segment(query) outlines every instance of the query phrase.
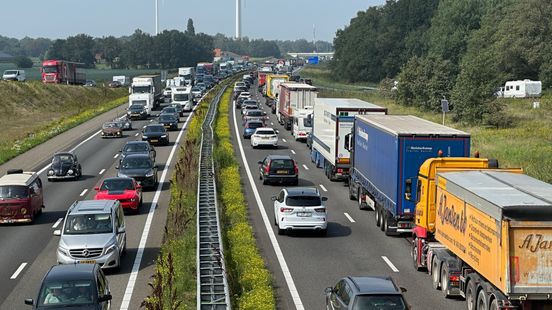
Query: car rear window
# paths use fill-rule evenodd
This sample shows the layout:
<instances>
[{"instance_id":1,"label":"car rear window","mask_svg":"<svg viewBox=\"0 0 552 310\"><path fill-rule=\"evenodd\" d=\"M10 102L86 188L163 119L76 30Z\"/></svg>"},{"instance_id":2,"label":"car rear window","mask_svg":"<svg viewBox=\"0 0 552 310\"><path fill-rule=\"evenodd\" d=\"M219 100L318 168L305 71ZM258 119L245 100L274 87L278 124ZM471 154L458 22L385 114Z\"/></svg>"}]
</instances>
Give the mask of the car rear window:
<instances>
[{"instance_id":1,"label":"car rear window","mask_svg":"<svg viewBox=\"0 0 552 310\"><path fill-rule=\"evenodd\" d=\"M353 307L354 310L375 309L388 310L403 310L407 309L407 308L401 296L399 295L361 295L356 298L355 303Z\"/></svg>"},{"instance_id":2,"label":"car rear window","mask_svg":"<svg viewBox=\"0 0 552 310\"><path fill-rule=\"evenodd\" d=\"M263 112L261 111L256 111L255 110L248 112L248 114L246 115L251 116L263 116Z\"/></svg>"},{"instance_id":3,"label":"car rear window","mask_svg":"<svg viewBox=\"0 0 552 310\"><path fill-rule=\"evenodd\" d=\"M272 159L271 162L271 168L279 169L280 168L290 169L294 168L294 165L292 160L290 159Z\"/></svg>"},{"instance_id":4,"label":"car rear window","mask_svg":"<svg viewBox=\"0 0 552 310\"><path fill-rule=\"evenodd\" d=\"M256 134L261 135L273 135L275 134L274 131L270 130L260 130L256 131Z\"/></svg>"},{"instance_id":5,"label":"car rear window","mask_svg":"<svg viewBox=\"0 0 552 310\"><path fill-rule=\"evenodd\" d=\"M144 152L148 150L148 145L145 143L131 143L133 144L129 144L125 145L124 150L126 152Z\"/></svg>"},{"instance_id":6,"label":"car rear window","mask_svg":"<svg viewBox=\"0 0 552 310\"><path fill-rule=\"evenodd\" d=\"M290 196L286 198L286 205L289 206L319 206L321 205L321 201L320 197L316 196Z\"/></svg>"},{"instance_id":7,"label":"car rear window","mask_svg":"<svg viewBox=\"0 0 552 310\"><path fill-rule=\"evenodd\" d=\"M249 124L248 122L246 128L254 128L252 129L263 127L263 123L259 122L250 122Z\"/></svg>"}]
</instances>

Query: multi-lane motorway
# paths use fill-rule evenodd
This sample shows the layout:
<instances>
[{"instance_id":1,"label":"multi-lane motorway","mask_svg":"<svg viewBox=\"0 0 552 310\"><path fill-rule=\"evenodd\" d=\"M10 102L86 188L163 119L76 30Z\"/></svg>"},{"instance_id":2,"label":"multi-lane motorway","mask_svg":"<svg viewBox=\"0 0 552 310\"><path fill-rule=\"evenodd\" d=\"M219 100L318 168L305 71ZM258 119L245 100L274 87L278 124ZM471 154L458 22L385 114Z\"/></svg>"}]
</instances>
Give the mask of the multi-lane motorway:
<instances>
[{"instance_id":1,"label":"multi-lane motorway","mask_svg":"<svg viewBox=\"0 0 552 310\"><path fill-rule=\"evenodd\" d=\"M0 266L0 309L30 309L22 303L25 298L35 298L43 276L50 267L56 263L56 253L59 237L53 236L53 230L60 227L66 211L74 200L92 199L95 193L94 189L103 178L115 176L119 152L126 141L139 139L142 127L154 120L133 121L134 130L125 132L124 138L102 139L99 133L101 122L96 119L71 130L76 134L67 133L70 140L54 139L46 143L59 143L59 148L49 146L53 151L71 150L76 153L83 168L83 176L79 181L47 182L45 168L52 155L33 150L24 156L32 158L31 162L19 162L24 168L39 171L44 184L45 211L32 225L0 225ZM169 182L178 149L177 142L182 139L185 132L182 128L187 125L192 113L181 116L180 131L170 131L170 146L156 146L157 155L156 162L159 168L158 174L160 185L155 191L147 191L143 193L144 204L138 215L126 215L127 247L127 254L123 256L121 270L117 272L107 272L113 298L112 309L139 309L141 301L149 294L150 289L147 283L152 281L151 277L161 242L166 219L168 202L170 197ZM4 167L0 170L19 167Z\"/></svg>"},{"instance_id":2,"label":"multi-lane motorway","mask_svg":"<svg viewBox=\"0 0 552 310\"><path fill-rule=\"evenodd\" d=\"M244 179L246 196L258 243L275 280L275 286L277 290L278 309L325 309L324 288L335 284L341 277L352 275L388 275L397 280L398 284L407 289L406 298L414 309L465 309L465 301L445 299L440 292L433 289L429 278L426 274L414 271L410 254L410 239L406 237L386 237L374 223L374 212L359 210L357 202L349 200L348 189L343 182L331 182L325 177L324 173L311 162L308 148L304 142L296 142L289 132L277 123L275 116L265 104L265 100L258 92L254 92L253 99L257 100L270 117L267 125L279 130L279 147L275 149L252 149L249 141L242 138L243 129L239 110L232 109L230 113L237 154L242 164L242 178ZM263 159L267 154L281 154L290 155L299 164L299 186L317 187L323 196L330 198L326 204L328 212L328 234L324 237L314 234L300 232L289 235L277 235L276 228L273 224L273 203L270 198L279 192L283 185L263 185L258 176L258 161Z\"/></svg>"}]
</instances>

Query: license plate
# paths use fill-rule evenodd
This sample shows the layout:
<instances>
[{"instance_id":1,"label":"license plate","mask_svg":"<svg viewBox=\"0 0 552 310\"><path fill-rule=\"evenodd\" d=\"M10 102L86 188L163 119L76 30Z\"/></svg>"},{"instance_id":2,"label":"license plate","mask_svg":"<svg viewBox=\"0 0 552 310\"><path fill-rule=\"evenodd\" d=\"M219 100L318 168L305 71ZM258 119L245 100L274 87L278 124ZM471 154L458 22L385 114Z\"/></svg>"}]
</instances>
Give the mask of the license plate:
<instances>
[{"instance_id":1,"label":"license plate","mask_svg":"<svg viewBox=\"0 0 552 310\"><path fill-rule=\"evenodd\" d=\"M297 215L299 217L309 217L313 214L309 212L298 212Z\"/></svg>"},{"instance_id":2,"label":"license plate","mask_svg":"<svg viewBox=\"0 0 552 310\"><path fill-rule=\"evenodd\" d=\"M270 138L268 137L262 137L263 140L268 140Z\"/></svg>"},{"instance_id":3,"label":"license plate","mask_svg":"<svg viewBox=\"0 0 552 310\"><path fill-rule=\"evenodd\" d=\"M140 116L140 114L138 114L134 113L134 114L131 115L133 116Z\"/></svg>"},{"instance_id":4,"label":"license plate","mask_svg":"<svg viewBox=\"0 0 552 310\"><path fill-rule=\"evenodd\" d=\"M277 170L277 172L275 173L280 174L286 174L289 172L286 170Z\"/></svg>"},{"instance_id":5,"label":"license plate","mask_svg":"<svg viewBox=\"0 0 552 310\"><path fill-rule=\"evenodd\" d=\"M164 125L164 128L170 128L170 125Z\"/></svg>"},{"instance_id":6,"label":"license plate","mask_svg":"<svg viewBox=\"0 0 552 310\"><path fill-rule=\"evenodd\" d=\"M80 264L94 264L97 262L94 260L81 260L77 262Z\"/></svg>"},{"instance_id":7,"label":"license plate","mask_svg":"<svg viewBox=\"0 0 552 310\"><path fill-rule=\"evenodd\" d=\"M156 139L151 139L153 140L149 140L153 143L155 143L159 141Z\"/></svg>"}]
</instances>

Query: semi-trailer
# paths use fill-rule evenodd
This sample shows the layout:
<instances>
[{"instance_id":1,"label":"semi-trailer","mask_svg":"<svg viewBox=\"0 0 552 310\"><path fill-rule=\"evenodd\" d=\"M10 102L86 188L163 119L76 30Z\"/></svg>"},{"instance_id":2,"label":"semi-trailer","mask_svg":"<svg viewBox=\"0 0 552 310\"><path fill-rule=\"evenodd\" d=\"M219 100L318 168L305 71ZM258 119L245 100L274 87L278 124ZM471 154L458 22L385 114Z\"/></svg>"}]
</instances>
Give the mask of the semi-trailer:
<instances>
[{"instance_id":1,"label":"semi-trailer","mask_svg":"<svg viewBox=\"0 0 552 310\"><path fill-rule=\"evenodd\" d=\"M86 75L79 66L84 64L62 60L43 60L41 70L41 75L43 83L73 84L77 84L84 85L86 81Z\"/></svg>"},{"instance_id":2,"label":"semi-trailer","mask_svg":"<svg viewBox=\"0 0 552 310\"><path fill-rule=\"evenodd\" d=\"M292 129L294 123L303 124L309 114L311 115L317 95L317 88L306 84L288 82L279 84L280 89L278 99L278 107L276 115L278 122L284 126L288 130ZM302 131L297 128L297 132L293 131L295 139L305 139L307 135L307 129L302 127Z\"/></svg>"}]
</instances>

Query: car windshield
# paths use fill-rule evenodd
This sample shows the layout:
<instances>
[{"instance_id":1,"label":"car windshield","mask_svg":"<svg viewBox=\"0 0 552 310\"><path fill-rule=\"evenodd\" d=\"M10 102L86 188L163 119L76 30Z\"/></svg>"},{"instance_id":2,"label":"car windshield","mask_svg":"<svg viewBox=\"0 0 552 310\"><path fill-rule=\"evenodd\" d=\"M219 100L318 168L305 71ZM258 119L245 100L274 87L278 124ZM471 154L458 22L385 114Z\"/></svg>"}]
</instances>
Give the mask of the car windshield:
<instances>
[{"instance_id":1,"label":"car windshield","mask_svg":"<svg viewBox=\"0 0 552 310\"><path fill-rule=\"evenodd\" d=\"M243 103L246 105L257 106L257 102L253 100L245 100Z\"/></svg>"},{"instance_id":2,"label":"car windshield","mask_svg":"<svg viewBox=\"0 0 552 310\"><path fill-rule=\"evenodd\" d=\"M159 117L159 121L164 122L166 121L169 122L175 121L175 119L173 115L167 114L165 115L160 115Z\"/></svg>"},{"instance_id":3,"label":"car windshield","mask_svg":"<svg viewBox=\"0 0 552 310\"><path fill-rule=\"evenodd\" d=\"M291 206L319 206L321 205L321 201L320 197L316 196L288 196L286 200L286 205Z\"/></svg>"},{"instance_id":4,"label":"car windshield","mask_svg":"<svg viewBox=\"0 0 552 310\"><path fill-rule=\"evenodd\" d=\"M94 234L111 233L113 232L113 228L111 219L111 215L106 213L101 213L99 214L83 214L69 215L65 221L64 232L66 234Z\"/></svg>"},{"instance_id":5,"label":"car windshield","mask_svg":"<svg viewBox=\"0 0 552 310\"><path fill-rule=\"evenodd\" d=\"M127 157L123 160L122 164L122 168L125 169L136 169L147 168L151 168L151 163L149 157Z\"/></svg>"},{"instance_id":6,"label":"car windshield","mask_svg":"<svg viewBox=\"0 0 552 310\"><path fill-rule=\"evenodd\" d=\"M53 158L53 162L54 164L63 163L72 163L73 161L73 157L70 155L62 154L64 155L55 155Z\"/></svg>"},{"instance_id":7,"label":"car windshield","mask_svg":"<svg viewBox=\"0 0 552 310\"><path fill-rule=\"evenodd\" d=\"M57 71L57 67L55 66L44 66L42 69L43 72L46 73L56 73Z\"/></svg>"},{"instance_id":8,"label":"car windshield","mask_svg":"<svg viewBox=\"0 0 552 310\"><path fill-rule=\"evenodd\" d=\"M117 179L105 179L100 188L100 190L105 191L105 190L112 191L134 190L134 185L132 179L128 178L121 178Z\"/></svg>"},{"instance_id":9,"label":"car windshield","mask_svg":"<svg viewBox=\"0 0 552 310\"><path fill-rule=\"evenodd\" d=\"M354 310L366 310L370 309L387 310L403 310L407 309L407 308L401 296L399 295L361 295L357 297L353 307Z\"/></svg>"},{"instance_id":10,"label":"car windshield","mask_svg":"<svg viewBox=\"0 0 552 310\"><path fill-rule=\"evenodd\" d=\"M202 90L198 87L195 87L195 86L191 89L194 93L195 92Z\"/></svg>"},{"instance_id":11,"label":"car windshield","mask_svg":"<svg viewBox=\"0 0 552 310\"><path fill-rule=\"evenodd\" d=\"M6 75L16 75L17 73L17 71L13 70L7 70L3 73Z\"/></svg>"},{"instance_id":12,"label":"car windshield","mask_svg":"<svg viewBox=\"0 0 552 310\"><path fill-rule=\"evenodd\" d=\"M164 127L160 126L148 126L145 128L145 132L148 133L160 133L165 132L165 131Z\"/></svg>"},{"instance_id":13,"label":"car windshield","mask_svg":"<svg viewBox=\"0 0 552 310\"><path fill-rule=\"evenodd\" d=\"M254 110L252 111L250 111L246 114L249 116L263 116L263 112L262 111Z\"/></svg>"},{"instance_id":14,"label":"car windshield","mask_svg":"<svg viewBox=\"0 0 552 310\"><path fill-rule=\"evenodd\" d=\"M108 123L104 123L103 126L104 129L109 128L118 128L119 126L119 124L115 122L110 122Z\"/></svg>"},{"instance_id":15,"label":"car windshield","mask_svg":"<svg viewBox=\"0 0 552 310\"><path fill-rule=\"evenodd\" d=\"M0 199L6 199L11 198L9 199L17 198L15 199L27 198L28 196L28 190L26 186L12 185L2 185L4 186L0 186Z\"/></svg>"},{"instance_id":16,"label":"car windshield","mask_svg":"<svg viewBox=\"0 0 552 310\"><path fill-rule=\"evenodd\" d=\"M150 93L150 86L133 86L132 89L132 93Z\"/></svg>"},{"instance_id":17,"label":"car windshield","mask_svg":"<svg viewBox=\"0 0 552 310\"><path fill-rule=\"evenodd\" d=\"M137 104L133 104L129 109L133 111L141 111L145 108L143 107L145 106Z\"/></svg>"},{"instance_id":18,"label":"car windshield","mask_svg":"<svg viewBox=\"0 0 552 310\"><path fill-rule=\"evenodd\" d=\"M252 129L263 127L263 123L261 122L249 122L248 124L247 122L246 128L254 128Z\"/></svg>"},{"instance_id":19,"label":"car windshield","mask_svg":"<svg viewBox=\"0 0 552 310\"><path fill-rule=\"evenodd\" d=\"M87 305L95 302L97 294L95 287L92 281L88 280L71 280L58 281L52 281L43 283L39 295L38 306L51 307L57 308L61 307L77 305Z\"/></svg>"},{"instance_id":20,"label":"car windshield","mask_svg":"<svg viewBox=\"0 0 552 310\"><path fill-rule=\"evenodd\" d=\"M174 100L177 101L185 101L189 100L189 95L187 94L174 94Z\"/></svg>"},{"instance_id":21,"label":"car windshield","mask_svg":"<svg viewBox=\"0 0 552 310\"><path fill-rule=\"evenodd\" d=\"M257 130L255 133L255 134L260 135L273 135L276 133L272 130Z\"/></svg>"},{"instance_id":22,"label":"car windshield","mask_svg":"<svg viewBox=\"0 0 552 310\"><path fill-rule=\"evenodd\" d=\"M144 152L148 151L148 144L144 143L133 143L129 144L126 144L123 149L123 152L127 153L134 152Z\"/></svg>"}]
</instances>

